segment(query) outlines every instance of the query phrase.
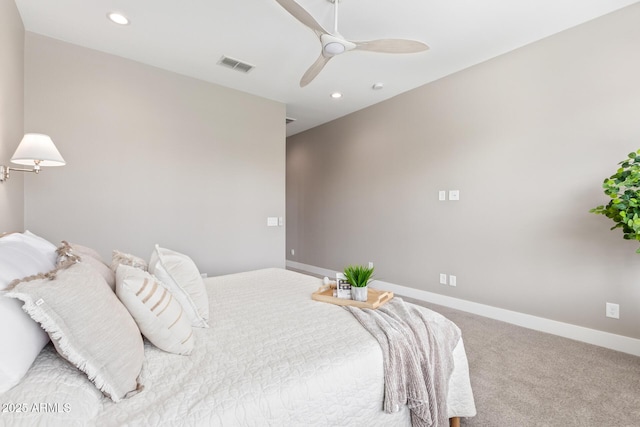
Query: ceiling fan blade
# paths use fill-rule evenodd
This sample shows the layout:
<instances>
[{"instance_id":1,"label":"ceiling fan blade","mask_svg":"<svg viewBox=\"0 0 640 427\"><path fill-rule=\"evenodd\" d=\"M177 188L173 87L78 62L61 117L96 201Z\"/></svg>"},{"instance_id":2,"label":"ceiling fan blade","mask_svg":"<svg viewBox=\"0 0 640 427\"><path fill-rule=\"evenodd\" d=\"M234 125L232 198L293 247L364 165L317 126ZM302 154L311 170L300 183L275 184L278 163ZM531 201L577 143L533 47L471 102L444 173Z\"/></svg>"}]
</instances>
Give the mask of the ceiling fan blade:
<instances>
[{"instance_id":1,"label":"ceiling fan blade","mask_svg":"<svg viewBox=\"0 0 640 427\"><path fill-rule=\"evenodd\" d=\"M295 18L299 21L306 26L310 28L318 33L328 33L307 11L296 2L292 0L276 0L279 4Z\"/></svg>"},{"instance_id":2,"label":"ceiling fan blade","mask_svg":"<svg viewBox=\"0 0 640 427\"><path fill-rule=\"evenodd\" d=\"M320 72L331 58L332 57L326 57L321 54L317 60L313 63L305 73L300 81L300 87L303 87L309 84Z\"/></svg>"},{"instance_id":3,"label":"ceiling fan blade","mask_svg":"<svg viewBox=\"0 0 640 427\"><path fill-rule=\"evenodd\" d=\"M429 46L419 41L400 39L382 39L378 40L354 42L356 45L355 49L385 53L415 53L428 50Z\"/></svg>"}]
</instances>

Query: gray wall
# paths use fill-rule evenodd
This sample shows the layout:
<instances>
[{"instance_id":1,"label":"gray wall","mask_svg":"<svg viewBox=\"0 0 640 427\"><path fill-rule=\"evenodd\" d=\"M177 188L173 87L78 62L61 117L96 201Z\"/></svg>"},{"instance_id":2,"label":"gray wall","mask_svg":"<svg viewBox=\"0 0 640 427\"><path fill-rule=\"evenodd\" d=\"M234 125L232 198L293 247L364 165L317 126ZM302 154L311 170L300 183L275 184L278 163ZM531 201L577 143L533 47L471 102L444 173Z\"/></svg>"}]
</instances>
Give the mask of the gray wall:
<instances>
[{"instance_id":1,"label":"gray wall","mask_svg":"<svg viewBox=\"0 0 640 427\"><path fill-rule=\"evenodd\" d=\"M24 106L23 102L24 82L23 72L24 68L24 28L16 6L13 0L0 0L0 164L10 166L9 160L23 136L23 122ZM23 174L18 172L12 174L10 180L0 184L0 233L7 231L21 231L24 225L23 220Z\"/></svg>"},{"instance_id":2,"label":"gray wall","mask_svg":"<svg viewBox=\"0 0 640 427\"><path fill-rule=\"evenodd\" d=\"M338 271L348 264L374 261L379 280L640 339L640 256L634 253L640 242L625 242L619 230L610 231L610 219L588 213L589 209L608 200L601 190L602 179L612 174L628 152L640 148L640 5L635 5L442 79L343 118L287 139L287 258L292 261ZM438 202L438 190L460 189L460 202ZM605 318L606 301L620 304L621 320ZM457 288L438 284L439 273L457 275Z\"/></svg>"},{"instance_id":3,"label":"gray wall","mask_svg":"<svg viewBox=\"0 0 640 427\"><path fill-rule=\"evenodd\" d=\"M155 243L188 254L204 273L219 274L272 266L284 266L285 227L266 228L267 216L285 216L285 106L279 103L27 32L25 62L25 127L30 130L50 134L67 163L66 167L44 169L40 176L25 177L25 227L38 230L53 242L64 239L96 248L104 257L110 257L113 248L148 258Z\"/></svg>"}]
</instances>

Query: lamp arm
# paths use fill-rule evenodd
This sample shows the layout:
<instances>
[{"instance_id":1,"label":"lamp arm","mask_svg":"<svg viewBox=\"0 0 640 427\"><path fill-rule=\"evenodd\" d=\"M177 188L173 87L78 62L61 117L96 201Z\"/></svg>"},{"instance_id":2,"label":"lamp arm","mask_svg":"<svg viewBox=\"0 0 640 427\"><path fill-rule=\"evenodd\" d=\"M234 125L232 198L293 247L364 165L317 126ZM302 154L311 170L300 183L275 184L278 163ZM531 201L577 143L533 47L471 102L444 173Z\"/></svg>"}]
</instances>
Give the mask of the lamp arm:
<instances>
[{"instance_id":1,"label":"lamp arm","mask_svg":"<svg viewBox=\"0 0 640 427\"><path fill-rule=\"evenodd\" d=\"M10 175L10 171L31 172L38 174L40 172L40 168L39 164L35 164L33 169L8 167L3 165L0 165L0 182L3 182L8 179Z\"/></svg>"}]
</instances>

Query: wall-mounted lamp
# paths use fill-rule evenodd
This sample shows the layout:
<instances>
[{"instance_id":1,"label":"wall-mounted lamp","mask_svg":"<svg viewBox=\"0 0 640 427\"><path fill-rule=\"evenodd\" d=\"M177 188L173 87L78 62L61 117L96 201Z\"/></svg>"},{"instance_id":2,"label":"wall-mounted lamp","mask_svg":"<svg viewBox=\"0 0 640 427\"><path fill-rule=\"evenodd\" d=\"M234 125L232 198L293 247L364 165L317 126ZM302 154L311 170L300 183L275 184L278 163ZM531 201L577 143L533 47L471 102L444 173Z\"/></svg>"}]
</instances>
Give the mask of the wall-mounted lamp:
<instances>
[{"instance_id":1,"label":"wall-mounted lamp","mask_svg":"<svg viewBox=\"0 0 640 427\"><path fill-rule=\"evenodd\" d=\"M33 166L33 169L21 168L16 168L0 165L0 183L9 178L9 172L13 171L30 172L39 173L41 166L64 166L66 163L48 135L33 133L27 133L23 138L10 161L16 164L29 166Z\"/></svg>"}]
</instances>

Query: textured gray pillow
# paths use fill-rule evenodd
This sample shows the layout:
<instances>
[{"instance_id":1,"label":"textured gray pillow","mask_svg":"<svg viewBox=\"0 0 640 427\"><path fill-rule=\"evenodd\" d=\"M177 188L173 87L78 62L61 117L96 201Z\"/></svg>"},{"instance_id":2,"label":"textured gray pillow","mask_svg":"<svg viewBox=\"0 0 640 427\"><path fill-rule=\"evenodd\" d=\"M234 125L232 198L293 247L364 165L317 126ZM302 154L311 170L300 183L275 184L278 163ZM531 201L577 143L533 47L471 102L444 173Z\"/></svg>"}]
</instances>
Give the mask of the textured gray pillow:
<instances>
[{"instance_id":1,"label":"textured gray pillow","mask_svg":"<svg viewBox=\"0 0 640 427\"><path fill-rule=\"evenodd\" d=\"M6 296L24 301L23 308L49 335L59 353L66 359L86 374L96 387L116 402L140 391L142 387L138 380L144 359L144 348L141 334L134 320L105 282L104 278L93 268L85 263L69 260L52 272L15 281L8 286Z\"/></svg>"},{"instance_id":2,"label":"textured gray pillow","mask_svg":"<svg viewBox=\"0 0 640 427\"><path fill-rule=\"evenodd\" d=\"M93 249L88 247L73 243L69 243L63 240L61 246L57 249L58 257L58 264L63 264L67 259L72 259L77 261L81 261L89 265L95 269L102 275L106 282L115 293L115 274L107 264L103 260L99 253Z\"/></svg>"}]
</instances>

